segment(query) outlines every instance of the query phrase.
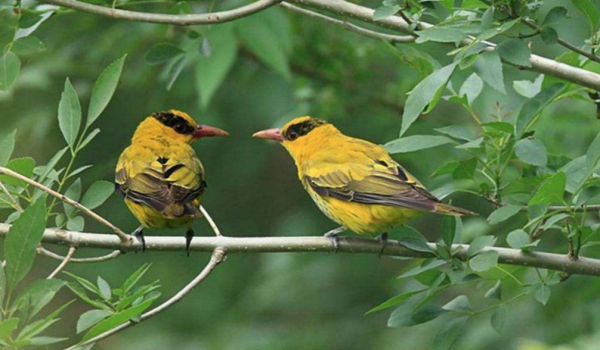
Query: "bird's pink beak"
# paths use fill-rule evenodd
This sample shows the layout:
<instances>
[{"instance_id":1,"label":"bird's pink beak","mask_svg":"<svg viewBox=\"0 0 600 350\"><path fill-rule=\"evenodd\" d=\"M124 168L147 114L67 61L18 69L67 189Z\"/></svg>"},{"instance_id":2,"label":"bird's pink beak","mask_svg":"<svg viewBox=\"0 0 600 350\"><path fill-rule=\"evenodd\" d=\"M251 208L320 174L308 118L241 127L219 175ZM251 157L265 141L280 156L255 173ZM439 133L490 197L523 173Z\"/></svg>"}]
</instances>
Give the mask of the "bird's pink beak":
<instances>
[{"instance_id":1,"label":"bird's pink beak","mask_svg":"<svg viewBox=\"0 0 600 350\"><path fill-rule=\"evenodd\" d=\"M281 134L281 130L277 128L271 128L273 129L268 129L257 132L252 135L253 137L257 138L270 139L279 142L283 142L284 140Z\"/></svg>"},{"instance_id":2,"label":"bird's pink beak","mask_svg":"<svg viewBox=\"0 0 600 350\"><path fill-rule=\"evenodd\" d=\"M229 133L221 129L214 127L206 125L199 125L193 133L193 137L196 138L208 137L221 136L227 136L230 134Z\"/></svg>"}]
</instances>

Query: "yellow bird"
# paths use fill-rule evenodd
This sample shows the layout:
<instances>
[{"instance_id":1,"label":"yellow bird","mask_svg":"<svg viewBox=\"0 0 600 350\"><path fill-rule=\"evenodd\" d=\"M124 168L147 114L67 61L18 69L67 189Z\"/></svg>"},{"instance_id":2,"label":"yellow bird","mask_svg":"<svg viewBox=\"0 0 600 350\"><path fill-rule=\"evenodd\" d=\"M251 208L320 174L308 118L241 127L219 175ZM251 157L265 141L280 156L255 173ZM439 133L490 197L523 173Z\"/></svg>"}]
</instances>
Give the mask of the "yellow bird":
<instances>
[{"instance_id":1,"label":"yellow bird","mask_svg":"<svg viewBox=\"0 0 600 350\"><path fill-rule=\"evenodd\" d=\"M228 133L220 129L204 125L199 125L186 113L176 110L170 110L153 114L140 123L132 138L131 145L124 150L119 159L115 175L116 189L124 195L126 205L142 225L133 234L141 239L143 250L145 246L143 228L177 228L187 225L186 238L186 249L189 256L189 246L194 235L191 225L193 220L202 216L199 209L201 196L205 190L204 169L191 144L202 137L227 136Z\"/></svg>"},{"instance_id":2,"label":"yellow bird","mask_svg":"<svg viewBox=\"0 0 600 350\"><path fill-rule=\"evenodd\" d=\"M342 227L327 232L325 236L332 238L334 245L338 245L336 235L348 229L358 234L370 234L379 233L383 251L387 237L387 232L393 225L400 225L423 212L431 212L441 214L459 216L476 214L467 210L442 203L434 196L412 175L396 162L384 148L370 142L344 135L333 125L323 120L306 116L291 120L281 129L269 129L255 133L253 137L269 139L282 143L294 160L298 171L298 176L304 187L322 212Z\"/></svg>"}]
</instances>

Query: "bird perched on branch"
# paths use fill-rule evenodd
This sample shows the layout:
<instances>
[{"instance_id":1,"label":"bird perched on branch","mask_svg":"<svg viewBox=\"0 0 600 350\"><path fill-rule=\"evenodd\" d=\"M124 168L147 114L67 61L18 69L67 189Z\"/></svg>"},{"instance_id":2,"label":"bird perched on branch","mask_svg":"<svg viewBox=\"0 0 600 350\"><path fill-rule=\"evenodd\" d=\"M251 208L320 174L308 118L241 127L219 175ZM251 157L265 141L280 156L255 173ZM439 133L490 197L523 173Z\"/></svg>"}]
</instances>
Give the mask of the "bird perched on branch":
<instances>
[{"instance_id":1,"label":"bird perched on branch","mask_svg":"<svg viewBox=\"0 0 600 350\"><path fill-rule=\"evenodd\" d=\"M206 186L204 178L204 169L191 144L202 137L227 136L227 132L211 126L199 125L186 113L176 110L170 110L153 114L140 123L133 136L131 145L124 150L119 159L115 174L116 189L124 195L126 205L142 225L133 233L141 239L144 250L146 248L142 228L177 228L187 225L186 238L186 249L189 256L189 248L194 232L191 226L193 220L201 217L200 200Z\"/></svg>"},{"instance_id":2,"label":"bird perched on branch","mask_svg":"<svg viewBox=\"0 0 600 350\"><path fill-rule=\"evenodd\" d=\"M400 225L423 212L459 216L476 214L470 211L443 203L430 193L425 188L417 179L396 162L384 148L370 142L344 135L333 125L323 120L306 116L291 120L281 129L270 129L257 132L253 137L275 140L281 143L291 155L297 167L299 179L321 211L334 221L342 226L325 234L332 239L337 250L338 243L335 235L348 229L358 234L370 234L379 233L383 251L387 237L387 231L394 225Z\"/></svg>"}]
</instances>

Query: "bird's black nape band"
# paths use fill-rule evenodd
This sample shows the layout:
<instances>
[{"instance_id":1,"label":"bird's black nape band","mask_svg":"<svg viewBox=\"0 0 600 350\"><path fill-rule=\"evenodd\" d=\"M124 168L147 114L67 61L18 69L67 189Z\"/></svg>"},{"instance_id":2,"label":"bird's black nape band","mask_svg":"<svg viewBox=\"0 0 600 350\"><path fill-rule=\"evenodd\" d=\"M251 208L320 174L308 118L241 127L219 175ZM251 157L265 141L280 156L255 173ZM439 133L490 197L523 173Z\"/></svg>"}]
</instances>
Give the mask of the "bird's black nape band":
<instances>
[{"instance_id":1,"label":"bird's black nape band","mask_svg":"<svg viewBox=\"0 0 600 350\"><path fill-rule=\"evenodd\" d=\"M318 127L322 125L327 124L327 122L321 119L313 118L304 121L296 124L294 124L288 127L283 134L284 139L288 141L293 141L299 137L306 135L313 130Z\"/></svg>"},{"instance_id":2,"label":"bird's black nape band","mask_svg":"<svg viewBox=\"0 0 600 350\"><path fill-rule=\"evenodd\" d=\"M195 130L194 126L190 125L187 120L182 117L175 114L169 111L163 111L161 112L153 113L152 116L166 126L174 129L177 133L184 134L192 134Z\"/></svg>"}]
</instances>

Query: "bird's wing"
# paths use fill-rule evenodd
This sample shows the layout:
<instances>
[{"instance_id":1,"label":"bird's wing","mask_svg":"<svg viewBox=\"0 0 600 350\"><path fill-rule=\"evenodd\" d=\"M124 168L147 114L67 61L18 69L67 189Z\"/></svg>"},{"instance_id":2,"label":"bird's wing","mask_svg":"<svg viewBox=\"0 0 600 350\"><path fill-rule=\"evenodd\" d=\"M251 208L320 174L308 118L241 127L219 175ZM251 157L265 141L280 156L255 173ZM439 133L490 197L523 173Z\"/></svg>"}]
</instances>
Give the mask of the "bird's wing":
<instances>
[{"instance_id":1,"label":"bird's wing","mask_svg":"<svg viewBox=\"0 0 600 350\"><path fill-rule=\"evenodd\" d=\"M350 153L349 157L316 156L304 163L302 171L304 180L315 192L324 197L331 197L350 202L369 204L376 204L414 209L424 211L436 211L436 205L441 202L427 191L419 181L391 158L382 147L367 143L361 145L361 147L368 146L368 150L353 149L346 149L346 153Z\"/></svg>"},{"instance_id":2,"label":"bird's wing","mask_svg":"<svg viewBox=\"0 0 600 350\"><path fill-rule=\"evenodd\" d=\"M197 214L197 209L192 205L192 201L200 195L206 186L203 178L204 170L198 158L193 154L181 157L158 157L154 156L150 157L146 154L137 154L126 150L122 155L117 166L116 176L115 180L117 189L132 201L149 206L163 214L168 208L170 213L176 216Z\"/></svg>"}]
</instances>

